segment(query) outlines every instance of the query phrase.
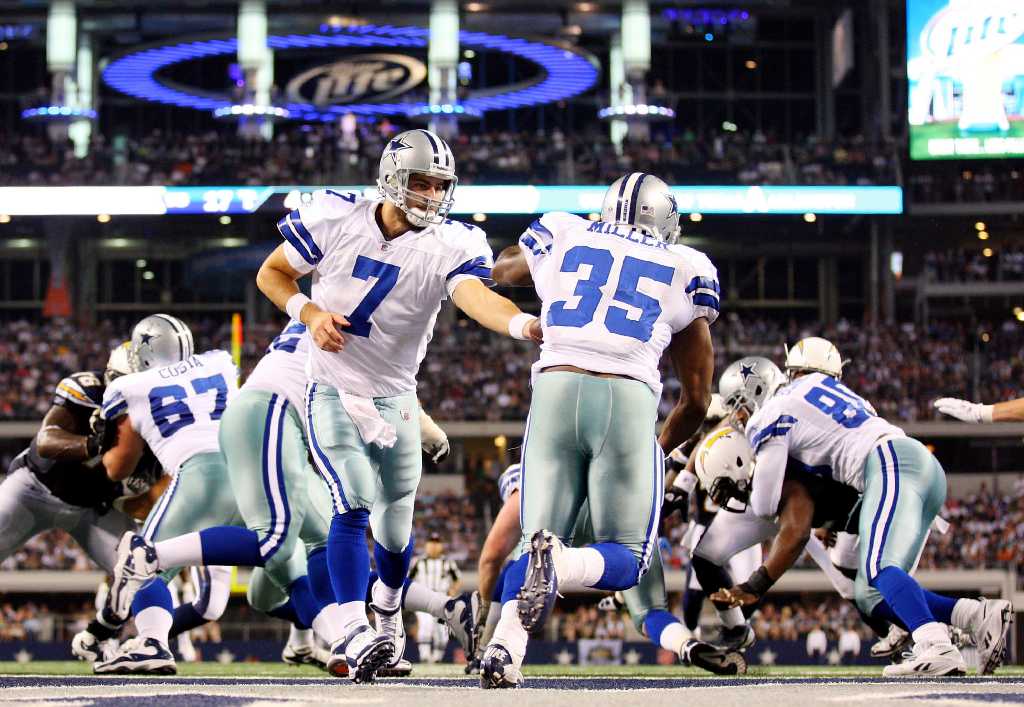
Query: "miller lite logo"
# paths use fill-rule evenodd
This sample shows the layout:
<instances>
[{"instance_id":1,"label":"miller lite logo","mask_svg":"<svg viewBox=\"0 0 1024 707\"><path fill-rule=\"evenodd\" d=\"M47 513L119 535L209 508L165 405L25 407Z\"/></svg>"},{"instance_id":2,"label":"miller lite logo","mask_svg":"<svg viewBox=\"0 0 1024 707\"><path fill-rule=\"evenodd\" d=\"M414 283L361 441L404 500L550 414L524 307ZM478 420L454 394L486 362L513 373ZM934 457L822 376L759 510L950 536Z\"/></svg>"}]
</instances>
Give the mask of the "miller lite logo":
<instances>
[{"instance_id":1,"label":"miller lite logo","mask_svg":"<svg viewBox=\"0 0 1024 707\"><path fill-rule=\"evenodd\" d=\"M955 59L978 58L990 55L1016 42L1024 33L1024 4L1017 0L990 0L986 2L967 2L952 0L947 6L932 16L920 35L921 48L924 54L940 59Z\"/></svg>"},{"instance_id":2,"label":"miller lite logo","mask_svg":"<svg viewBox=\"0 0 1024 707\"><path fill-rule=\"evenodd\" d=\"M300 74L289 81L286 90L289 100L298 103L311 103L317 106L335 105L359 102L378 102L404 93L421 83L426 76L427 70L423 63L413 57L391 53L385 54L367 54L350 57L332 64L316 67Z\"/></svg>"}]
</instances>

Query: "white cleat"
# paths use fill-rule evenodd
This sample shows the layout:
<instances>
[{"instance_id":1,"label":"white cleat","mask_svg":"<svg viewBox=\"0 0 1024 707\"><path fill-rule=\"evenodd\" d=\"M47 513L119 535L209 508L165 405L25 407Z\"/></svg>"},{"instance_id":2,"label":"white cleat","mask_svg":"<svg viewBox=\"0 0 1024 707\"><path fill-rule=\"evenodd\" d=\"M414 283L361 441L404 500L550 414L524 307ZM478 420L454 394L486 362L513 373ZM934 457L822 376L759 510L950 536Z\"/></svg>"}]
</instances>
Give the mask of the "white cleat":
<instances>
[{"instance_id":1,"label":"white cleat","mask_svg":"<svg viewBox=\"0 0 1024 707\"><path fill-rule=\"evenodd\" d=\"M1009 600L981 599L980 615L971 633L978 651L978 671L982 676L991 674L1002 664L1006 643L1006 639L1013 622L1013 607Z\"/></svg>"},{"instance_id":2,"label":"white cleat","mask_svg":"<svg viewBox=\"0 0 1024 707\"><path fill-rule=\"evenodd\" d=\"M101 641L87 629L83 629L74 636L71 643L71 649L74 656L80 660L92 663L104 661L113 656L118 651L118 644L116 639Z\"/></svg>"},{"instance_id":3,"label":"white cleat","mask_svg":"<svg viewBox=\"0 0 1024 707\"><path fill-rule=\"evenodd\" d=\"M406 646L406 634L401 606L389 612L371 603L369 607L374 612L376 629L379 635L390 637L394 645L394 654L388 664L383 667L395 669L403 657Z\"/></svg>"},{"instance_id":4,"label":"white cleat","mask_svg":"<svg viewBox=\"0 0 1024 707\"><path fill-rule=\"evenodd\" d=\"M506 648L499 644L491 644L487 648L482 659L480 677L480 686L484 689L515 689L520 687L524 682L520 667L516 664L514 659Z\"/></svg>"},{"instance_id":5,"label":"white cleat","mask_svg":"<svg viewBox=\"0 0 1024 707\"><path fill-rule=\"evenodd\" d=\"M113 579L107 601L107 605L121 622L128 620L132 602L138 590L158 573L157 555L154 547L140 535L129 531L122 536L117 549L117 559L113 571Z\"/></svg>"},{"instance_id":6,"label":"white cleat","mask_svg":"<svg viewBox=\"0 0 1024 707\"><path fill-rule=\"evenodd\" d=\"M903 662L886 666L883 670L883 677L909 677L962 676L966 674L966 664L958 649L950 643L934 643L932 644L915 644L911 653L907 655Z\"/></svg>"},{"instance_id":7,"label":"white cleat","mask_svg":"<svg viewBox=\"0 0 1024 707\"><path fill-rule=\"evenodd\" d=\"M97 674L125 674L170 675L176 674L176 665L173 656L167 646L160 643L157 639L139 636L124 643L116 654L108 659L94 664L93 671Z\"/></svg>"},{"instance_id":8,"label":"white cleat","mask_svg":"<svg viewBox=\"0 0 1024 707\"><path fill-rule=\"evenodd\" d=\"M467 592L448 600L444 607L445 623L448 627L451 635L455 638L462 647L467 657L472 658L476 652L475 637L475 619L479 606L479 594Z\"/></svg>"},{"instance_id":9,"label":"white cleat","mask_svg":"<svg viewBox=\"0 0 1024 707\"><path fill-rule=\"evenodd\" d=\"M911 634L904 629L894 624L892 624L887 635L872 645L870 649L870 655L874 658L887 658L899 654L909 645L912 640Z\"/></svg>"}]
</instances>

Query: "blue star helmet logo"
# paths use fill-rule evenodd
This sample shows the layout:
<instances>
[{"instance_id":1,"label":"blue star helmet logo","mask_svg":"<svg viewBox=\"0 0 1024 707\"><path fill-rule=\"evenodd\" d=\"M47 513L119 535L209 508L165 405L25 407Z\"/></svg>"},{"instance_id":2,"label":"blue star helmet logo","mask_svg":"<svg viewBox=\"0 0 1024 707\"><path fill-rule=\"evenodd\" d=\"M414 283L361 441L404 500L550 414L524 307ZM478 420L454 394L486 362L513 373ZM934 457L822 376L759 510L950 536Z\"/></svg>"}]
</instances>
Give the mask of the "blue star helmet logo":
<instances>
[{"instance_id":1,"label":"blue star helmet logo","mask_svg":"<svg viewBox=\"0 0 1024 707\"><path fill-rule=\"evenodd\" d=\"M392 153L407 149L412 149L412 146L406 143L402 137L390 140L387 148L387 152Z\"/></svg>"},{"instance_id":2,"label":"blue star helmet logo","mask_svg":"<svg viewBox=\"0 0 1024 707\"><path fill-rule=\"evenodd\" d=\"M154 337L154 335L147 333L142 333L140 336L141 341L141 345L148 345Z\"/></svg>"},{"instance_id":3,"label":"blue star helmet logo","mask_svg":"<svg viewBox=\"0 0 1024 707\"><path fill-rule=\"evenodd\" d=\"M741 364L740 374L742 378L746 381L750 376L754 375L754 365Z\"/></svg>"}]
</instances>

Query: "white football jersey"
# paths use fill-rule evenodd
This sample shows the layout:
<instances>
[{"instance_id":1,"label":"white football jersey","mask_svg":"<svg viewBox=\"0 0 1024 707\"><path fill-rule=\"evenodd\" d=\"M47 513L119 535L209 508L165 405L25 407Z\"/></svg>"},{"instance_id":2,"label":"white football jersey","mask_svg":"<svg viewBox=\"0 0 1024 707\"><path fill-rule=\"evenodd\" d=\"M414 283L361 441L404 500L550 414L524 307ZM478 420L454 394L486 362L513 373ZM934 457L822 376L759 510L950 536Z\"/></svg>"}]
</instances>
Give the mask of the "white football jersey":
<instances>
[{"instance_id":1,"label":"white football jersey","mask_svg":"<svg viewBox=\"0 0 1024 707\"><path fill-rule=\"evenodd\" d=\"M237 391L238 372L230 354L219 349L192 356L176 364L118 377L105 389L101 416L108 421L127 413L133 428L146 442L164 468L170 472L177 471L183 463L196 454L219 451L218 432L221 417L228 403Z\"/></svg>"},{"instance_id":2,"label":"white football jersey","mask_svg":"<svg viewBox=\"0 0 1024 707\"><path fill-rule=\"evenodd\" d=\"M745 433L756 455L751 503L758 515L775 515L786 468L796 466L811 474L829 477L862 492L864 487L864 468L868 455L883 437L905 437L902 430L879 417L869 403L833 377L818 373L809 373L779 389L746 423Z\"/></svg>"},{"instance_id":3,"label":"white football jersey","mask_svg":"<svg viewBox=\"0 0 1024 707\"><path fill-rule=\"evenodd\" d=\"M242 386L240 390L257 390L273 393L286 398L300 415L304 416L304 399L307 380L306 366L309 354L310 344L306 326L300 322L290 321L287 325L268 347L266 352L251 372Z\"/></svg>"},{"instance_id":4,"label":"white football jersey","mask_svg":"<svg viewBox=\"0 0 1024 707\"><path fill-rule=\"evenodd\" d=\"M352 394L373 397L385 397L415 391L417 372L426 350L441 303L463 279L478 278L489 284L493 257L482 229L450 219L441 225L410 231L386 241L376 221L376 210L381 201L365 199L355 194L324 190L314 193L311 202L288 214L277 225L286 242L284 250L291 266L303 274L315 270L312 300L320 307L349 319L344 350L333 354L311 345L309 378Z\"/></svg>"},{"instance_id":5,"label":"white football jersey","mask_svg":"<svg viewBox=\"0 0 1024 707\"><path fill-rule=\"evenodd\" d=\"M662 388L658 362L673 336L701 316L713 324L719 313L719 288L716 269L704 254L687 246L667 244L635 228L600 221L592 222L569 213L551 212L534 221L519 240L541 301L544 341L534 375L547 366L570 365L597 372L629 376L648 384L658 397Z\"/></svg>"}]
</instances>

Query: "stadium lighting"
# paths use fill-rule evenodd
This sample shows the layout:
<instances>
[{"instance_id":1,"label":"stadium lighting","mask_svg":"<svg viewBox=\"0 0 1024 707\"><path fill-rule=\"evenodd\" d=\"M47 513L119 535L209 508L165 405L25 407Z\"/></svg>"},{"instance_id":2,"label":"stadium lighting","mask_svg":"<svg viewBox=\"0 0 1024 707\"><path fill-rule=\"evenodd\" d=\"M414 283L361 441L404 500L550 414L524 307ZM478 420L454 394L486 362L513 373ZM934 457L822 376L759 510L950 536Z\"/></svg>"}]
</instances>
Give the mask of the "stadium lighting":
<instances>
[{"instance_id":1,"label":"stadium lighting","mask_svg":"<svg viewBox=\"0 0 1024 707\"><path fill-rule=\"evenodd\" d=\"M482 3L474 2L469 2L464 8L469 12L481 12L487 9L487 6Z\"/></svg>"},{"instance_id":2,"label":"stadium lighting","mask_svg":"<svg viewBox=\"0 0 1024 707\"><path fill-rule=\"evenodd\" d=\"M982 255L987 258L992 257L993 253L993 249L987 247L982 250Z\"/></svg>"},{"instance_id":3,"label":"stadium lighting","mask_svg":"<svg viewBox=\"0 0 1024 707\"><path fill-rule=\"evenodd\" d=\"M752 59L745 60L745 68L749 70L755 70L758 65L757 61Z\"/></svg>"},{"instance_id":4,"label":"stadium lighting","mask_svg":"<svg viewBox=\"0 0 1024 707\"><path fill-rule=\"evenodd\" d=\"M982 231L986 230L986 224L981 221L977 221L974 226L977 231Z\"/></svg>"},{"instance_id":5,"label":"stadium lighting","mask_svg":"<svg viewBox=\"0 0 1024 707\"><path fill-rule=\"evenodd\" d=\"M474 222L481 223L487 221L487 215L481 212L477 212L472 215L472 219Z\"/></svg>"},{"instance_id":6,"label":"stadium lighting","mask_svg":"<svg viewBox=\"0 0 1024 707\"><path fill-rule=\"evenodd\" d=\"M155 274L151 271L149 270L145 270L142 275L143 279L149 281L149 280L153 280L155 278Z\"/></svg>"},{"instance_id":7,"label":"stadium lighting","mask_svg":"<svg viewBox=\"0 0 1024 707\"><path fill-rule=\"evenodd\" d=\"M581 2L576 4L576 9L578 12L585 13L594 11L596 9L596 5L594 3L586 2Z\"/></svg>"},{"instance_id":8,"label":"stadium lighting","mask_svg":"<svg viewBox=\"0 0 1024 707\"><path fill-rule=\"evenodd\" d=\"M596 212L592 212L587 215L588 220L593 221L598 221L600 218L600 214Z\"/></svg>"},{"instance_id":9,"label":"stadium lighting","mask_svg":"<svg viewBox=\"0 0 1024 707\"><path fill-rule=\"evenodd\" d=\"M803 219L808 223L812 223L816 222L817 218L816 214L811 212L803 214Z\"/></svg>"},{"instance_id":10,"label":"stadium lighting","mask_svg":"<svg viewBox=\"0 0 1024 707\"><path fill-rule=\"evenodd\" d=\"M0 224L6 224L11 222L11 216L7 214L0 214Z\"/></svg>"},{"instance_id":11,"label":"stadium lighting","mask_svg":"<svg viewBox=\"0 0 1024 707\"><path fill-rule=\"evenodd\" d=\"M703 219L703 215L698 212L690 213L689 217L692 222L701 222Z\"/></svg>"},{"instance_id":12,"label":"stadium lighting","mask_svg":"<svg viewBox=\"0 0 1024 707\"><path fill-rule=\"evenodd\" d=\"M231 217L227 215L223 215L219 217L219 223L222 225L230 225L231 221Z\"/></svg>"},{"instance_id":13,"label":"stadium lighting","mask_svg":"<svg viewBox=\"0 0 1024 707\"><path fill-rule=\"evenodd\" d=\"M1017 311L1015 313L1015 317L1018 321L1023 322L1024 322L1024 311ZM1017 310L1020 310L1020 308L1017 308Z\"/></svg>"},{"instance_id":14,"label":"stadium lighting","mask_svg":"<svg viewBox=\"0 0 1024 707\"><path fill-rule=\"evenodd\" d=\"M987 231L982 230L977 233L977 236L979 240L985 241L989 239L990 235Z\"/></svg>"},{"instance_id":15,"label":"stadium lighting","mask_svg":"<svg viewBox=\"0 0 1024 707\"><path fill-rule=\"evenodd\" d=\"M470 49L466 49L463 53L464 58L468 59L472 59L476 57L476 52Z\"/></svg>"},{"instance_id":16,"label":"stadium lighting","mask_svg":"<svg viewBox=\"0 0 1024 707\"><path fill-rule=\"evenodd\" d=\"M97 214L97 221L100 223L107 223L111 221L111 216L105 213Z\"/></svg>"},{"instance_id":17,"label":"stadium lighting","mask_svg":"<svg viewBox=\"0 0 1024 707\"><path fill-rule=\"evenodd\" d=\"M497 448L502 449L506 449L508 442L506 435L499 435L494 438L494 444Z\"/></svg>"},{"instance_id":18,"label":"stadium lighting","mask_svg":"<svg viewBox=\"0 0 1024 707\"><path fill-rule=\"evenodd\" d=\"M148 262L144 259L137 259L135 264L138 269L142 269L146 268Z\"/></svg>"}]
</instances>

